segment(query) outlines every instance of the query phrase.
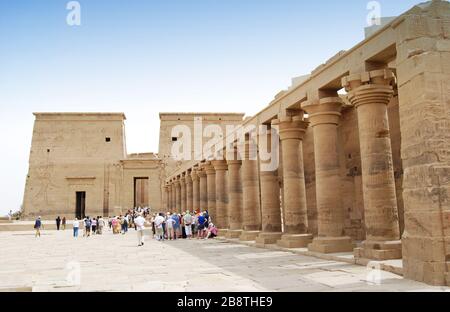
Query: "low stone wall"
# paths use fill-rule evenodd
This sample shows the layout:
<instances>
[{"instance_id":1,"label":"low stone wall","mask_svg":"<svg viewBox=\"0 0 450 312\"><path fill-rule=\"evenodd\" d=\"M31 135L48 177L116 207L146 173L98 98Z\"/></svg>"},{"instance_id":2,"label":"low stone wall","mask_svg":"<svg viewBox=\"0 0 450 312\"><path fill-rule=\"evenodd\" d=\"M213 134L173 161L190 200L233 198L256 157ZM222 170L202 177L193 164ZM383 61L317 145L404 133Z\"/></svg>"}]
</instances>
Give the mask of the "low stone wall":
<instances>
[{"instance_id":1,"label":"low stone wall","mask_svg":"<svg viewBox=\"0 0 450 312\"><path fill-rule=\"evenodd\" d=\"M13 221L10 223L4 223L0 222L0 232L9 232L30 231L34 231L34 222L20 221ZM43 222L43 230L46 231L55 231L57 230L56 225L55 223ZM71 223L66 225L66 230L70 230L73 228Z\"/></svg>"}]
</instances>

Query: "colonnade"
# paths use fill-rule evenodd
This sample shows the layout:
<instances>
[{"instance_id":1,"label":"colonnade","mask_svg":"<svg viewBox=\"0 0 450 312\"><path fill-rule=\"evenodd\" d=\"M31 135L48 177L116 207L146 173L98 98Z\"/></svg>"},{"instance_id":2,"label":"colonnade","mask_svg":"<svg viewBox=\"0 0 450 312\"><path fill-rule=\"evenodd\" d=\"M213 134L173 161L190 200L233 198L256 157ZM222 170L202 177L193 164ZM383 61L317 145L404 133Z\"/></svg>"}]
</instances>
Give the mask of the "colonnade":
<instances>
[{"instance_id":1,"label":"colonnade","mask_svg":"<svg viewBox=\"0 0 450 312\"><path fill-rule=\"evenodd\" d=\"M396 194L387 106L393 95L393 74L387 69L356 74L352 74L342 79L342 86L347 89L349 102L355 107L358 116L363 185L366 240L357 248L351 238L345 235L345 212L341 201L338 129L344 100L337 95L302 101L300 110L282 114L273 119L270 126L278 130L280 147L280 167L267 169L268 161L250 157L258 152L258 146L263 144L273 149L270 133L265 137L246 136L242 160L237 159L237 146L226 153L225 159L200 162L187 171L170 179L165 187L166 208L170 211L208 210L221 235L246 241L255 241L260 245L275 244L288 248L307 248L313 252L327 253L346 252L354 250L357 257L381 260L402 258ZM308 204L306 198L305 177L303 159L303 139L308 127L312 128L314 139L316 198L318 214L318 235L314 238L308 226Z\"/></svg>"}]
</instances>

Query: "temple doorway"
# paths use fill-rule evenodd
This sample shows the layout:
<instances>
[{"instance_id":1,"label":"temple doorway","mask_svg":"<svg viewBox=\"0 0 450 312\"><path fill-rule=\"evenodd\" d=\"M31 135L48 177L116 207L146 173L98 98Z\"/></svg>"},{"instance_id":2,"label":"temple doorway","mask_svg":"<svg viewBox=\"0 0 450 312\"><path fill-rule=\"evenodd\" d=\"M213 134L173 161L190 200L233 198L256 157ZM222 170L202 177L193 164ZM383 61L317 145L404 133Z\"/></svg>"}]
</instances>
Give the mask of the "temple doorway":
<instances>
[{"instance_id":1,"label":"temple doorway","mask_svg":"<svg viewBox=\"0 0 450 312\"><path fill-rule=\"evenodd\" d=\"M85 213L86 203L86 192L76 192L76 218L80 220L84 219L86 217Z\"/></svg>"},{"instance_id":2,"label":"temple doorway","mask_svg":"<svg viewBox=\"0 0 450 312\"><path fill-rule=\"evenodd\" d=\"M135 178L134 181L134 207L148 207L149 205L149 188L148 190L149 184L149 179L148 177L146 178Z\"/></svg>"}]
</instances>

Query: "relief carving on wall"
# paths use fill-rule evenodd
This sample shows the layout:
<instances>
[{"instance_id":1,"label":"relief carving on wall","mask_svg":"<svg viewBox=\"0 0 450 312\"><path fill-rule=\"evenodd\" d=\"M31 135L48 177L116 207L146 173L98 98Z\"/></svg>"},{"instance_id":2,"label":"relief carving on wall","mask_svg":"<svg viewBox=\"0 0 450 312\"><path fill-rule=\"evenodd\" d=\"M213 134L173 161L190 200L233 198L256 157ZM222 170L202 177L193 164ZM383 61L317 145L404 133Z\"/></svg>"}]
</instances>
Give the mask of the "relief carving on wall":
<instances>
[{"instance_id":1,"label":"relief carving on wall","mask_svg":"<svg viewBox=\"0 0 450 312\"><path fill-rule=\"evenodd\" d=\"M37 178L39 182L39 188L38 192L34 196L35 201L40 201L45 204L49 204L48 198L48 194L49 190L54 189L59 187L52 181L52 177L54 169L54 165L50 163L45 164L37 167L36 172Z\"/></svg>"}]
</instances>

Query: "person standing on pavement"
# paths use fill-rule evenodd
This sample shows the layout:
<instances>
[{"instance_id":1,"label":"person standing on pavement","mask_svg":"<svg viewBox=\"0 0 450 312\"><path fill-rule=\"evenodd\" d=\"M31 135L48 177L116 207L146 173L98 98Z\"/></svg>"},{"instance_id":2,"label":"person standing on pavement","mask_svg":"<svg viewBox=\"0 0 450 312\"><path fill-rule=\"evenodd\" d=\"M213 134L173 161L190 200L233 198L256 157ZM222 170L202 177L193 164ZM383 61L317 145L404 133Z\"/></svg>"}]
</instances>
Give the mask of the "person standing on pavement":
<instances>
[{"instance_id":1,"label":"person standing on pavement","mask_svg":"<svg viewBox=\"0 0 450 312\"><path fill-rule=\"evenodd\" d=\"M201 213L198 218L197 223L198 221L198 234L197 238L199 239L203 239L204 237L206 221L206 219L203 213Z\"/></svg>"},{"instance_id":2,"label":"person standing on pavement","mask_svg":"<svg viewBox=\"0 0 450 312\"><path fill-rule=\"evenodd\" d=\"M76 217L75 220L73 222L73 237L76 238L78 237L78 235L80 223Z\"/></svg>"},{"instance_id":3,"label":"person standing on pavement","mask_svg":"<svg viewBox=\"0 0 450 312\"><path fill-rule=\"evenodd\" d=\"M166 225L168 233L168 240L174 240L176 237L174 231L174 227L175 221L170 214L169 212L166 219Z\"/></svg>"},{"instance_id":4,"label":"person standing on pavement","mask_svg":"<svg viewBox=\"0 0 450 312\"><path fill-rule=\"evenodd\" d=\"M92 235L96 235L97 229L97 219L95 218L93 218L91 222L92 231Z\"/></svg>"},{"instance_id":5,"label":"person standing on pavement","mask_svg":"<svg viewBox=\"0 0 450 312\"><path fill-rule=\"evenodd\" d=\"M178 214L174 213L172 216L172 219L175 221L173 225L174 231L174 240L175 240L180 237L180 218Z\"/></svg>"},{"instance_id":6,"label":"person standing on pavement","mask_svg":"<svg viewBox=\"0 0 450 312\"><path fill-rule=\"evenodd\" d=\"M40 237L41 235L40 230L43 229L43 226L40 215L35 221L34 228L36 232L35 235L35 237Z\"/></svg>"},{"instance_id":7,"label":"person standing on pavement","mask_svg":"<svg viewBox=\"0 0 450 312\"><path fill-rule=\"evenodd\" d=\"M60 216L58 216L55 221L56 221L57 232L58 231L60 230L61 220Z\"/></svg>"},{"instance_id":8,"label":"person standing on pavement","mask_svg":"<svg viewBox=\"0 0 450 312\"><path fill-rule=\"evenodd\" d=\"M103 234L103 229L105 225L105 221L104 221L103 217L99 216L97 223L99 224L97 224L98 230L98 234L101 235Z\"/></svg>"},{"instance_id":9,"label":"person standing on pavement","mask_svg":"<svg viewBox=\"0 0 450 312\"><path fill-rule=\"evenodd\" d=\"M134 222L136 226L136 230L138 239L138 247L143 246L144 244L144 233L146 220L145 219L142 215L143 214L139 214L135 219Z\"/></svg>"},{"instance_id":10,"label":"person standing on pavement","mask_svg":"<svg viewBox=\"0 0 450 312\"><path fill-rule=\"evenodd\" d=\"M62 220L62 228L64 232L66 228L66 217L63 217Z\"/></svg>"},{"instance_id":11,"label":"person standing on pavement","mask_svg":"<svg viewBox=\"0 0 450 312\"><path fill-rule=\"evenodd\" d=\"M163 225L165 221L165 219L163 216L163 214L159 214L155 219L156 237L158 241L164 241L165 238L164 235Z\"/></svg>"},{"instance_id":12,"label":"person standing on pavement","mask_svg":"<svg viewBox=\"0 0 450 312\"><path fill-rule=\"evenodd\" d=\"M91 229L92 223L91 219L88 217L86 217L85 221L84 219L85 231L84 236L86 237L90 237L91 233Z\"/></svg>"},{"instance_id":13,"label":"person standing on pavement","mask_svg":"<svg viewBox=\"0 0 450 312\"><path fill-rule=\"evenodd\" d=\"M191 239L192 237L192 225L193 219L190 213L190 211L187 211L183 218L184 223L185 231L186 238Z\"/></svg>"}]
</instances>

